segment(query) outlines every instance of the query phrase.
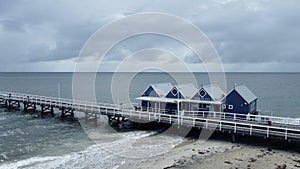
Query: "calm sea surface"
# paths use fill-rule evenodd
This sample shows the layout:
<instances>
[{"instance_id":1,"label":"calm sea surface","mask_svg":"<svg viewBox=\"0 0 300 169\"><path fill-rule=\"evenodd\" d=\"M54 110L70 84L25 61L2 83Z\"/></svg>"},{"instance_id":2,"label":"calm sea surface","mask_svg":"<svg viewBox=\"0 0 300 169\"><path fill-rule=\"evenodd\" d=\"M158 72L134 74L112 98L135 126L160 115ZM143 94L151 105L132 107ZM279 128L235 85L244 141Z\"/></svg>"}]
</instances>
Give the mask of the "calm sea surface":
<instances>
[{"instance_id":1,"label":"calm sea surface","mask_svg":"<svg viewBox=\"0 0 300 169\"><path fill-rule=\"evenodd\" d=\"M15 168L19 167L30 168L82 168L85 166L91 166L105 168L110 168L118 166L122 163L122 156L105 151L102 146L94 145L82 128L80 123L76 121L62 121L56 117L50 117L42 118L38 117L33 113L27 113L0 108L0 168ZM258 108L264 114L300 118L300 73L226 73L228 91L231 90L235 84L244 84L258 96ZM58 96L58 84L60 83L61 98L72 98L72 73L0 73L0 90L49 96ZM124 133L115 133L106 123L100 127L98 133L103 135L103 143L108 142L117 146L120 142L129 148L123 151L133 152L136 146L144 146L144 150L160 150L164 147L166 152L180 142L182 138L174 136L168 136L160 135L154 137L152 133L140 131ZM165 73L138 73L131 82L129 89L129 97L133 102L137 102L134 98L138 97L147 87L151 83L169 82L174 83L175 81L172 77ZM98 102L103 102L112 103L111 89L112 73L98 73L95 82L96 88L95 90ZM195 73L196 81L200 85L209 83L208 75L204 73ZM179 73L178 77L184 80L186 77L186 73ZM82 80L89 76L89 73L83 74ZM156 139L167 140L157 143ZM145 138L155 138L146 141ZM148 147L142 143L147 142Z\"/></svg>"}]
</instances>

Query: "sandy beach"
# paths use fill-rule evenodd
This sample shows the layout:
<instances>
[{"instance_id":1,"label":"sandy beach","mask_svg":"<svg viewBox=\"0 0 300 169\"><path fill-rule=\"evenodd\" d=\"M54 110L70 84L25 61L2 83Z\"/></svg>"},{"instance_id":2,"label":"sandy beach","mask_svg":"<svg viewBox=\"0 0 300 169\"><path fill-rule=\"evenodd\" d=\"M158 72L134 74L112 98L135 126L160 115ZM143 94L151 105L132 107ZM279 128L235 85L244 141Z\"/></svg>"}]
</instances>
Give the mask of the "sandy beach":
<instances>
[{"instance_id":1,"label":"sandy beach","mask_svg":"<svg viewBox=\"0 0 300 169\"><path fill-rule=\"evenodd\" d=\"M232 144L229 140L212 139L204 142L200 140L189 140L184 142L165 154L148 159L133 162L129 162L119 167L120 169L131 168L142 169L146 168L150 169L172 169L179 168L184 169L207 168L222 169L227 168L238 169L250 169L265 168L275 169L296 168L300 168L300 155L298 150L286 144L280 143L264 143L264 140L248 140L244 138L245 139Z\"/></svg>"}]
</instances>

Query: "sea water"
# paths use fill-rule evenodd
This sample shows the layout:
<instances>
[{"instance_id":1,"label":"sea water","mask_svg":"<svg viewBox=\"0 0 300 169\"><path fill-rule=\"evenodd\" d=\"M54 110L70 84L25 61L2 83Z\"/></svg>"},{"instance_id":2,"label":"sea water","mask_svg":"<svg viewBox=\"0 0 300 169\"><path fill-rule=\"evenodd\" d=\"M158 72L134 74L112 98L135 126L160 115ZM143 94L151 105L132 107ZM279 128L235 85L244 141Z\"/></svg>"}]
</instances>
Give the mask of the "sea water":
<instances>
[{"instance_id":1,"label":"sea water","mask_svg":"<svg viewBox=\"0 0 300 169\"><path fill-rule=\"evenodd\" d=\"M17 110L8 110L5 108L0 108L0 168L83 168L87 167L92 168L113 168L123 164L127 161L154 156L169 151L184 139L179 136L174 136L159 134L155 131L145 131L115 132L105 121L95 125L99 125L95 128L101 139L96 145L88 136L78 121L66 120L61 120L55 116L42 118L33 113L29 113ZM258 108L263 114L297 118L300 117L300 74L296 73L226 73L227 87L229 92L235 84L239 85L244 84L258 96ZM64 98L72 98L72 73L0 73L0 91L7 91L57 97L58 93L58 84L60 89L60 96ZM166 73L138 73L130 83L129 92L129 97L133 102L137 102L134 98L140 96L143 91L152 83L170 82L175 83L174 79ZM113 73L98 73L95 80L97 101L108 103L112 103L111 85ZM209 83L209 78L207 74L203 73L195 73L195 75L198 85L204 85ZM178 73L178 78L186 79L186 73ZM85 76L89 76L88 72ZM56 110L56 114L60 113Z\"/></svg>"}]
</instances>

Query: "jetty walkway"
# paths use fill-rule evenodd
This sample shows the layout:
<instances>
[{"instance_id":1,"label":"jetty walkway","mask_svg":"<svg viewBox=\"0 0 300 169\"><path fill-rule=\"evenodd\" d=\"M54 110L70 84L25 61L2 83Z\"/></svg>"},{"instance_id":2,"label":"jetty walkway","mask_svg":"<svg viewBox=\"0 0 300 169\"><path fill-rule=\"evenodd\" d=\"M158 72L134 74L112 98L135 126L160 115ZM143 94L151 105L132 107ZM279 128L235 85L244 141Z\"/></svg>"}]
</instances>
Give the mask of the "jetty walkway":
<instances>
[{"instance_id":1,"label":"jetty walkway","mask_svg":"<svg viewBox=\"0 0 300 169\"><path fill-rule=\"evenodd\" d=\"M300 141L300 119L296 119L292 118L260 115L254 115L246 116L241 114L209 111L181 111L170 114L168 111L157 109L143 109L137 106L129 105L121 105L101 103L96 103L60 98L25 94L0 91L0 104L5 107L11 108L13 107L21 109L25 111L35 111L41 113L41 117L47 114L55 114L55 111L60 112L60 116L63 118L67 116L74 116L74 111L85 113L86 118L93 118L97 119L98 116L103 115L108 116L109 121L113 120L117 120L121 123L126 120L134 121L153 122L184 126L223 132L227 132L234 135L237 134L259 136L266 138L277 138L289 141Z\"/></svg>"}]
</instances>

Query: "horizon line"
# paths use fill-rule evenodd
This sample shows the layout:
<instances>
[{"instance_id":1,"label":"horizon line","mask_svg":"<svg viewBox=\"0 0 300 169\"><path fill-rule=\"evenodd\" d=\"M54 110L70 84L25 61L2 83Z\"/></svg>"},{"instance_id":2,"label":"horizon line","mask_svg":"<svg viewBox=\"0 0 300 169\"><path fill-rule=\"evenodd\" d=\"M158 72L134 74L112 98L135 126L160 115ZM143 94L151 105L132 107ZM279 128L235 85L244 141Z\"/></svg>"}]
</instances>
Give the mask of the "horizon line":
<instances>
[{"instance_id":1,"label":"horizon line","mask_svg":"<svg viewBox=\"0 0 300 169\"><path fill-rule=\"evenodd\" d=\"M197 72L163 72L155 71L137 72L129 72L130 71L126 72L117 72L119 73L300 73L300 70L299 72L295 71L291 72L287 71L281 71L283 72L277 71L272 72L270 71L264 71L258 72L260 71L255 72L249 71L233 72L234 71L222 72L205 72L201 71ZM0 73L75 73L70 71L54 71L50 72L42 71L30 71L26 72L12 71L0 71ZM118 73L111 71L101 71L99 72L76 72L76 73Z\"/></svg>"}]
</instances>

